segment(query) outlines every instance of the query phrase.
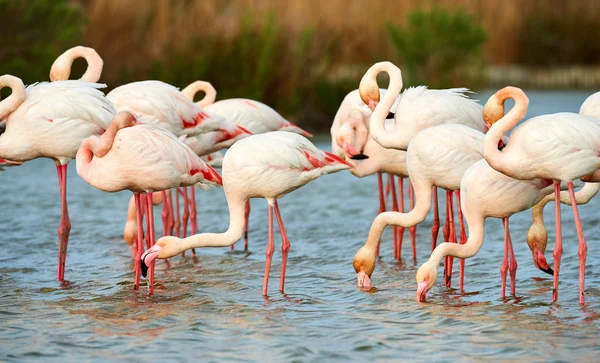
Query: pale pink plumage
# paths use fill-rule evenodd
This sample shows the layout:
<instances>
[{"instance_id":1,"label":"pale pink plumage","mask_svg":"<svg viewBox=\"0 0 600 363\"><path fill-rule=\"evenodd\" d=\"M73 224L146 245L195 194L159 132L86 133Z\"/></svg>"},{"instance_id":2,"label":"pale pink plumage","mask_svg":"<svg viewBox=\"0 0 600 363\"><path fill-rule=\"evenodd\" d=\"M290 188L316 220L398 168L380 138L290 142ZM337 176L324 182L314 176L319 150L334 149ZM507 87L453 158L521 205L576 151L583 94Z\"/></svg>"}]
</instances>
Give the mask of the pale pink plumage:
<instances>
[{"instance_id":1,"label":"pale pink plumage","mask_svg":"<svg viewBox=\"0 0 600 363\"><path fill-rule=\"evenodd\" d=\"M318 149L303 136L288 132L272 132L250 136L237 142L226 153L223 163L223 184L230 212L230 224L228 230L223 234L209 233L198 234L183 239L167 236L160 238L152 249L146 252L142 259L146 264L157 258L168 258L176 255L185 250L198 247L222 247L232 245L242 237L245 223L245 204L249 198L266 198L269 204L269 242L267 250L267 258L263 288L263 296L267 293L268 278L274 245L272 217L275 212L282 236L282 270L280 284L280 291L284 289L285 268L290 245L276 200L288 193L299 188L322 175L350 168L348 164L338 157Z\"/></svg>"},{"instance_id":2,"label":"pale pink plumage","mask_svg":"<svg viewBox=\"0 0 600 363\"><path fill-rule=\"evenodd\" d=\"M584 304L585 263L587 248L575 199L572 181L596 173L600 168L600 120L588 116L570 113L559 113L534 117L522 123L512 131L509 144L501 151L497 148L499 139L525 116L528 106L528 98L519 88L506 87L490 97L484 108L484 118L488 124L493 124L485 137L484 146L484 157L493 169L520 180L542 178L554 180L555 188L555 208L557 239L554 253L555 261L553 298L556 302L558 295L558 280L562 250L560 215L559 189L561 181L567 182L572 203L572 207L579 240L580 278L580 303ZM515 106L504 116L504 101L511 97L515 102Z\"/></svg>"}]
</instances>

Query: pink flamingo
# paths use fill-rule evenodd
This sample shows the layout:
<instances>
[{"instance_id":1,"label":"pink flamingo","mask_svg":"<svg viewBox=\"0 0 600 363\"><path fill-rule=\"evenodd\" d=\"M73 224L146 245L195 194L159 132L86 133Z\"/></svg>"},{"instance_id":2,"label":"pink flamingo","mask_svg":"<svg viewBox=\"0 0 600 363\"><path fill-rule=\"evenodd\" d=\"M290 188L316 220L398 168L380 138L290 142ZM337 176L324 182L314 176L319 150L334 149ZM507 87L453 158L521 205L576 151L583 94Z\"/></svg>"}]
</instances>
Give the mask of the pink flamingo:
<instances>
[{"instance_id":1,"label":"pink flamingo","mask_svg":"<svg viewBox=\"0 0 600 363\"><path fill-rule=\"evenodd\" d=\"M528 106L528 99L523 91L515 87L506 87L490 97L484 108L484 118L487 123L492 125L484 140L484 156L492 168L511 177L521 180L540 178L553 180L555 187L556 243L554 253L554 278L553 301L558 299L558 281L560 270L560 260L562 253L562 242L560 218L560 205L559 198L561 181L567 182L579 241L580 281L579 303L584 305L585 265L587 247L574 194L572 181L596 173L600 168L600 121L592 117L571 113L559 113L534 117L519 125L511 134L510 144L502 152L496 147L501 137L525 116ZM504 116L504 101L509 98L515 100L515 106Z\"/></svg>"},{"instance_id":2,"label":"pink flamingo","mask_svg":"<svg viewBox=\"0 0 600 363\"><path fill-rule=\"evenodd\" d=\"M248 199L258 197L265 198L268 203L269 228L263 289L263 295L267 294L268 281L272 258L274 251L273 210L277 219L282 238L282 263L280 281L280 291L284 290L285 273L290 243L279 210L277 200L286 194L299 188L322 175L349 169L351 165L333 154L318 149L303 136L288 132L272 132L250 136L237 142L226 153L223 163L223 185L230 212L230 225L225 233L202 233L182 239L170 236L161 237L153 247L142 256L142 263L148 265L157 258L168 258L188 249L200 247L224 247L232 245L240 239L243 233L245 222L245 206Z\"/></svg>"},{"instance_id":3,"label":"pink flamingo","mask_svg":"<svg viewBox=\"0 0 600 363\"><path fill-rule=\"evenodd\" d=\"M147 220L149 237L147 248L151 247L155 241L152 207L152 193L180 186L197 185L202 188L209 189L209 185L221 185L221 179L217 172L208 166L181 141L168 131L151 125L143 125L133 126L136 121L134 116L128 112L120 112L115 118L108 129L101 137L91 136L82 142L76 158L78 174L89 184L103 191L112 192L129 190L134 193L137 212L137 243L136 266L140 266L139 261L143 252L142 207L142 193L147 193ZM145 275L147 271L136 269L135 289L139 287L140 272ZM153 266L151 266L149 280L150 293L153 294Z\"/></svg>"},{"instance_id":4,"label":"pink flamingo","mask_svg":"<svg viewBox=\"0 0 600 363\"><path fill-rule=\"evenodd\" d=\"M415 188L416 200L414 208L409 213L387 212L379 214L373 222L365 244L356 254L353 260L353 265L357 275L359 288L371 288L371 282L370 278L375 268L377 247L384 228L388 225L402 226L407 228L422 222L426 217L431 207L432 191L437 187L443 188L449 193L456 192L458 203L460 207L460 195L459 191L461 179L466 170L473 164L482 159L483 133L463 125L449 124L427 128L416 135L410 143L406 156L406 163L410 179ZM454 230L453 211L450 209L450 240L456 243L456 234ZM450 287L451 275L451 261L447 260L446 285ZM461 260L460 277L460 289L463 289L464 271L464 262ZM461 244L466 240L464 229L460 229ZM459 217L462 223L462 215L459 209Z\"/></svg>"},{"instance_id":5,"label":"pink flamingo","mask_svg":"<svg viewBox=\"0 0 600 363\"><path fill-rule=\"evenodd\" d=\"M43 82L34 84L26 88L19 78L8 75L0 76L0 87L10 87L13 93L0 103L0 119L6 119L6 130L0 137L0 158L21 162L41 157L52 158L56 164L61 196L61 219L58 231L58 266L57 277L58 281L64 281L67 245L71 227L66 196L66 185L67 163L74 158L81 142L86 137L103 133L116 113L112 105L98 89L106 86L90 82L98 81L100 68L88 69L84 75L84 80L63 80L49 83ZM52 69L53 78L65 75ZM69 57L78 56L78 51L71 51Z\"/></svg>"},{"instance_id":6,"label":"pink flamingo","mask_svg":"<svg viewBox=\"0 0 600 363\"><path fill-rule=\"evenodd\" d=\"M200 101L196 102L197 105L217 114L248 130L253 134L259 134L274 131L286 131L300 134L306 137L313 137L311 134L287 120L272 108L265 104L254 100L240 98L226 99L215 102L216 96L216 90L209 82L203 81L196 81L185 88L182 92L188 99L193 100L197 92L204 92L205 96ZM250 210L250 202L246 204L244 236L244 250L248 251L248 229ZM231 245L232 251L235 245Z\"/></svg>"},{"instance_id":7,"label":"pink flamingo","mask_svg":"<svg viewBox=\"0 0 600 363\"><path fill-rule=\"evenodd\" d=\"M515 284L517 264L515 259L509 230L508 219L511 215L531 208L553 191L552 179L536 178L529 180L517 180L496 171L483 159L474 164L465 172L461 182L460 188L462 192L462 209L469 228L469 238L463 246L453 243L443 243L436 247L429 259L418 270L416 276L417 285L416 301L421 302L425 301L427 293L434 284L437 276L437 268L442 259L446 256L452 256L465 259L474 256L480 249L484 241L484 220L489 217L502 218L505 232L504 245L504 257L501 269L502 286L501 297L505 298L506 278L507 271L510 271L511 283L511 294L515 295ZM598 190L598 184L586 184L582 190L582 194L589 193L588 189L595 190L594 195ZM566 185L559 184L559 188L566 189ZM513 143L512 137L508 145Z\"/></svg>"},{"instance_id":8,"label":"pink flamingo","mask_svg":"<svg viewBox=\"0 0 600 363\"><path fill-rule=\"evenodd\" d=\"M373 112L370 122L370 136L383 147L406 150L413 137L426 128L438 125L451 124L458 124L470 127L483 133L487 132L487 127L482 118L482 106L467 97L468 89L464 88L458 88L442 90L430 90L423 86L407 88L397 102L397 97L402 89L402 77L400 69L390 62L379 62L370 67L361 80L359 87L360 98ZM437 205L437 190L433 189L434 200L434 224L432 230L432 249L436 244L440 223ZM386 72L390 78L388 93L381 98L376 77L380 72ZM386 129L385 120L389 117L392 106L396 106L393 129ZM446 211L452 210L452 193L446 193ZM449 220L449 213L446 213L446 223L444 228L445 240L447 239ZM462 231L465 226L460 225Z\"/></svg>"},{"instance_id":9,"label":"pink flamingo","mask_svg":"<svg viewBox=\"0 0 600 363\"><path fill-rule=\"evenodd\" d=\"M332 139L332 152L354 165L354 169L351 169L352 174L360 178L377 173L380 207L378 213L386 212L385 201L387 197L383 190L382 173L389 173L389 186L392 193L392 210L404 212L404 178L408 176L406 168L406 152L393 149L385 149L369 137L369 119L371 112L362 102L357 89L347 95L342 102L336 114L330 131ZM397 228L393 227L393 245L394 255L397 260L401 260L401 249L404 231L403 227ZM413 259L416 260L416 225L410 228L413 250ZM370 155L367 159L355 160L351 158L362 153ZM398 176L399 195L396 199L395 176ZM409 185L409 200L412 209L413 202L412 195L412 186ZM381 88L380 92L384 93L387 91Z\"/></svg>"}]
</instances>

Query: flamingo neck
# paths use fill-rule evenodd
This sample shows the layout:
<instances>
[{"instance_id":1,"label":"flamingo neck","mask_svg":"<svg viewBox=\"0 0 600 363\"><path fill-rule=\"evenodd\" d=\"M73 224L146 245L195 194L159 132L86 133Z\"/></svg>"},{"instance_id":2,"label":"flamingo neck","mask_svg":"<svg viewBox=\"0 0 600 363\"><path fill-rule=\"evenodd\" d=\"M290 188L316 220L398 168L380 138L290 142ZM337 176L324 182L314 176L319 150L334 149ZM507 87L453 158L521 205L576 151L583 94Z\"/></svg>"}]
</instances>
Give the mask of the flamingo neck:
<instances>
[{"instance_id":1,"label":"flamingo neck","mask_svg":"<svg viewBox=\"0 0 600 363\"><path fill-rule=\"evenodd\" d=\"M5 87L9 87L12 91L11 95L7 98L0 102L0 119L3 119L16 110L26 99L26 94L25 87L21 79L10 75L5 75L0 77L0 89Z\"/></svg>"},{"instance_id":2,"label":"flamingo neck","mask_svg":"<svg viewBox=\"0 0 600 363\"><path fill-rule=\"evenodd\" d=\"M385 227L389 225L405 227L408 228L420 223L425 219L431 208L432 188L431 184L419 183L413 183L415 190L416 200L414 208L409 213L389 212L380 213L375 219L368 234L366 245L372 248L376 248L380 241L381 236Z\"/></svg>"},{"instance_id":3,"label":"flamingo neck","mask_svg":"<svg viewBox=\"0 0 600 363\"><path fill-rule=\"evenodd\" d=\"M228 230L223 233L204 233L193 235L183 239L178 240L177 249L179 253L188 249L206 247L222 247L231 246L241 238L243 233L245 222L245 204L248 199L228 199L228 203L230 215L230 222Z\"/></svg>"},{"instance_id":4,"label":"flamingo neck","mask_svg":"<svg viewBox=\"0 0 600 363\"><path fill-rule=\"evenodd\" d=\"M498 150L498 146L503 136L519 122L526 114L528 107L528 99L521 89L513 87L506 87L498 92L489 99L484 110L484 116L488 107L494 109L503 109L505 101L510 98L514 100L515 104L513 108L505 115L492 125L484 137L483 152L484 157L489 164L496 170L509 175L513 175L517 167L508 153Z\"/></svg>"},{"instance_id":5,"label":"flamingo neck","mask_svg":"<svg viewBox=\"0 0 600 363\"><path fill-rule=\"evenodd\" d=\"M371 137L377 141L382 146L388 148L394 148L397 143L397 138L394 133L385 130L385 120L402 89L403 83L400 69L389 62L381 62L370 68L365 77L369 77L374 85L378 88L376 79L377 75L382 72L386 72L390 76L390 81L388 89L381 101L376 106L370 118L370 129Z\"/></svg>"},{"instance_id":6,"label":"flamingo neck","mask_svg":"<svg viewBox=\"0 0 600 363\"><path fill-rule=\"evenodd\" d=\"M76 156L76 166L77 172L85 181L90 180L90 174L89 176L91 170L90 165L94 156L93 150L95 149L99 139L97 136L90 136L82 141Z\"/></svg>"},{"instance_id":7,"label":"flamingo neck","mask_svg":"<svg viewBox=\"0 0 600 363\"><path fill-rule=\"evenodd\" d=\"M464 244L444 242L436 247L429 258L428 262L434 266L439 266L440 263L445 256L450 256L460 258L469 258L478 253L484 242L484 225L485 217L478 215L471 215L467 216L467 213L464 213L468 225L469 235L466 243Z\"/></svg>"},{"instance_id":8,"label":"flamingo neck","mask_svg":"<svg viewBox=\"0 0 600 363\"><path fill-rule=\"evenodd\" d=\"M212 84L208 82L204 81L195 81L182 90L181 93L187 98L191 101L193 101L195 94L200 91L204 92L205 96L201 100L195 103L201 108L204 108L209 105L214 103L216 99L216 91Z\"/></svg>"},{"instance_id":9,"label":"flamingo neck","mask_svg":"<svg viewBox=\"0 0 600 363\"><path fill-rule=\"evenodd\" d=\"M103 60L93 48L91 48L80 46L76 46L66 51L57 58L51 67L50 76L51 81L57 81L70 79L69 78L73 61L78 58L84 58L86 61L88 66L84 74L82 75L81 80L94 83L100 79L103 67Z\"/></svg>"}]
</instances>

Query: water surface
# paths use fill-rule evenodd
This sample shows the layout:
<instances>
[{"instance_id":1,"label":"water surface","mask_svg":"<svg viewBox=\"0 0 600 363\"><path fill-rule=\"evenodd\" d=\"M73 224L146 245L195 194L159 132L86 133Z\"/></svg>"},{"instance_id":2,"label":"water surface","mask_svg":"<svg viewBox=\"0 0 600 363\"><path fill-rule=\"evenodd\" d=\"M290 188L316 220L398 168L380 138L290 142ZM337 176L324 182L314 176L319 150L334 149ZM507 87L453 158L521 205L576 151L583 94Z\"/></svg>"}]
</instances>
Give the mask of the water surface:
<instances>
[{"instance_id":1,"label":"water surface","mask_svg":"<svg viewBox=\"0 0 600 363\"><path fill-rule=\"evenodd\" d=\"M407 257L399 264L392 259L390 229L384 234L381 259L372 278L377 290L360 292L350 260L363 243L378 207L375 175L359 180L347 172L326 176L283 198L279 203L292 245L289 257L285 294L279 293L280 241L277 236L268 298L261 296L267 234L267 210L265 200L252 201L250 254L242 253L239 242L234 253L224 249L203 249L197 259L174 257L168 270L162 261L157 264L157 291L153 297L133 290L130 253L121 238L129 192L107 194L92 188L76 175L74 162L69 166L68 193L72 223L66 274L69 283L56 283L56 231L59 220L59 196L54 164L44 158L0 173L0 202L4 209L4 222L0 227L4 245L0 260L0 359L4 361L113 360L157 361L162 360L246 361L271 360L296 361L401 361L430 359L436 361L526 360L531 361L593 361L600 355L597 341L600 331L600 258L598 252L598 198L580 208L589 248L586 281L586 306L578 305L578 274L577 237L569 206L562 206L564 250L558 303L551 303L552 278L535 269L524 239L531 217L528 211L511 217L511 230L518 262L517 295L501 301L499 269L502 257L502 228L500 220L487 220L485 245L477 256L467 261L465 293L444 287L440 282L430 291L428 304L415 304L415 271L429 256L431 216L418 228L418 266ZM206 192L198 191L199 224L202 231L221 232L228 227L228 215L222 188ZM531 107L528 116L559 111L577 111L588 92L528 92ZM546 211L550 241L549 263L554 239L552 203ZM319 136L315 142L324 149L329 149L329 139ZM403 255L410 258L410 249L405 241ZM486 101L489 92L476 97Z\"/></svg>"}]
</instances>

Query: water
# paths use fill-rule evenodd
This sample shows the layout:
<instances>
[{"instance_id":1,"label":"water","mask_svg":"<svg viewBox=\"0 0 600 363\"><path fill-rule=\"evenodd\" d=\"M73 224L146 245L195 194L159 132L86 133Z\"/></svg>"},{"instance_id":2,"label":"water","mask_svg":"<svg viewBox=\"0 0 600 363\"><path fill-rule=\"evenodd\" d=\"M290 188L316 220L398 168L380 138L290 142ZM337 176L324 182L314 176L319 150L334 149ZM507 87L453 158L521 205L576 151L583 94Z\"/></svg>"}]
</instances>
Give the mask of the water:
<instances>
[{"instance_id":1,"label":"water","mask_svg":"<svg viewBox=\"0 0 600 363\"><path fill-rule=\"evenodd\" d=\"M586 281L586 306L578 305L578 267L576 234L569 206L562 206L564 248L558 304L551 303L552 278L534 268L524 240L531 214L527 211L511 218L511 229L519 267L517 274L517 296L501 300L499 270L502 257L502 229L500 220L487 220L485 245L477 256L467 261L465 293L443 287L440 277L426 304L415 304L415 270L429 256L431 217L418 228L418 266L414 266L409 258L398 264L392 258L390 229L383 236L382 257L372 278L377 290L360 292L350 260L363 243L378 206L375 176L359 179L346 172L326 176L283 198L279 203L292 245L289 258L285 294L279 293L280 241L277 236L268 298L261 297L267 234L266 201L252 201L250 254L222 249L202 249L197 259L174 257L169 270L161 260L157 265L157 289L154 297L134 291L129 250L121 239L129 193L105 194L84 183L76 174L73 162L69 167L68 186L72 228L66 274L69 283L56 283L56 230L59 220L58 188L53 163L49 160L36 160L0 174L0 202L4 209L4 223L0 227L4 247L0 259L0 360L7 361L109 360L132 359L139 361L177 360L234 361L276 360L283 361L355 361L459 360L595 361L600 353L597 340L600 329L600 258L598 252L598 210L600 203L597 198L580 209L589 247ZM201 231L224 231L229 221L223 193L222 189L198 193L199 221ZM530 92L530 116L544 112L577 111L587 92ZM554 235L552 203L546 211L550 240L548 256L550 264ZM324 137L316 139L318 146L328 150L328 140ZM411 256L405 233L404 257ZM486 101L489 92L478 97Z\"/></svg>"}]
</instances>

